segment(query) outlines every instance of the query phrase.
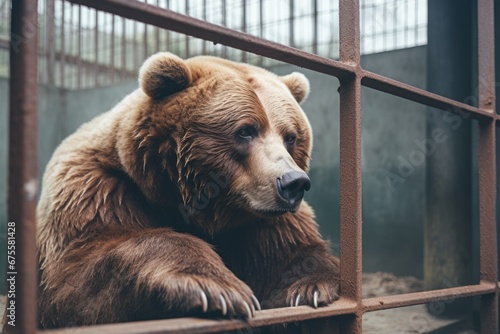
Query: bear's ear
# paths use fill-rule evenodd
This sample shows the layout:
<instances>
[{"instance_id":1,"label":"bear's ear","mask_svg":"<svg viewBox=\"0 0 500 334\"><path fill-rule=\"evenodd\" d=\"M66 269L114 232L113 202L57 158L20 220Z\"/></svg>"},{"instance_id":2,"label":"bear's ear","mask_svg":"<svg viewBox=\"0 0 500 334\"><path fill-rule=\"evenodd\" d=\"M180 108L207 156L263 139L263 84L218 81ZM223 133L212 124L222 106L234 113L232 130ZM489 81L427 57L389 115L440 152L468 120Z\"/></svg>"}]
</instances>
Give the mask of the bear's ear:
<instances>
[{"instance_id":1,"label":"bear's ear","mask_svg":"<svg viewBox=\"0 0 500 334\"><path fill-rule=\"evenodd\" d=\"M310 89L310 85L308 80L302 73L294 72L288 75L280 77L281 81L285 83L298 103L302 102L307 98Z\"/></svg>"},{"instance_id":2,"label":"bear's ear","mask_svg":"<svg viewBox=\"0 0 500 334\"><path fill-rule=\"evenodd\" d=\"M144 62L139 71L139 82L142 89L147 95L154 99L160 99L169 95L180 91L188 87L191 82L191 72L190 70L182 59L168 52L160 52L150 57Z\"/></svg>"}]
</instances>

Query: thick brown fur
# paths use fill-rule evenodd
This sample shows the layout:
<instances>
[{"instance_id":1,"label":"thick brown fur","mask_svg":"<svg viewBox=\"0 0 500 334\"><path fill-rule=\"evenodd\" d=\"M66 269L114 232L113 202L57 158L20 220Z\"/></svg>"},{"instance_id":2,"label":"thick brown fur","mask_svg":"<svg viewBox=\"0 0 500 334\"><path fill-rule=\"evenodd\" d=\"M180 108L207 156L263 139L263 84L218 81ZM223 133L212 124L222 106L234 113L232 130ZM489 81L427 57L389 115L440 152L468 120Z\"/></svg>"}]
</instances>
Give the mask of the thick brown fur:
<instances>
[{"instance_id":1,"label":"thick brown fur","mask_svg":"<svg viewBox=\"0 0 500 334\"><path fill-rule=\"evenodd\" d=\"M251 317L257 305L252 295L256 296L264 308L314 304L315 293L319 307L338 299L339 261L330 254L328 245L319 234L312 209L304 201L296 208L283 209L276 194L276 178L288 171L307 171L312 147L312 132L307 119L299 105L307 96L310 85L305 77L297 72L282 78L260 68L209 57L199 57L183 60L169 53L160 53L147 60L140 70L140 88L128 96L112 110L87 123L60 145L47 166L38 211L38 247L40 263L39 314L40 326L46 328L163 318L207 314L216 316Z\"/></svg>"}]
</instances>

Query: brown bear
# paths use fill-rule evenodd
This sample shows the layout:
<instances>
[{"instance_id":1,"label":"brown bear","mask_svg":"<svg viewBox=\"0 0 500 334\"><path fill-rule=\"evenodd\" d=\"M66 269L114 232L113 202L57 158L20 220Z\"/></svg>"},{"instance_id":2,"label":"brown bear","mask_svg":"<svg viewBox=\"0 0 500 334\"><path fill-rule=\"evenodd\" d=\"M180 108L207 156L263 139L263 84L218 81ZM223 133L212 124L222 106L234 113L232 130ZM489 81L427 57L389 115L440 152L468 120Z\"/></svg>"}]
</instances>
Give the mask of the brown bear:
<instances>
[{"instance_id":1,"label":"brown bear","mask_svg":"<svg viewBox=\"0 0 500 334\"><path fill-rule=\"evenodd\" d=\"M296 73L280 77L261 68L212 57L199 57L183 60L169 53L159 53L146 60L139 72L140 88L126 97L110 111L83 125L57 148L46 169L40 201L37 210L38 229L37 242L40 266L39 311L40 327L45 328L190 316L251 318L257 309L300 305L325 306L338 298L339 260L330 254L328 244L320 237L312 209L301 199L311 185L307 174L312 145L311 126L299 105L309 93L309 82L302 74Z\"/></svg>"}]
</instances>

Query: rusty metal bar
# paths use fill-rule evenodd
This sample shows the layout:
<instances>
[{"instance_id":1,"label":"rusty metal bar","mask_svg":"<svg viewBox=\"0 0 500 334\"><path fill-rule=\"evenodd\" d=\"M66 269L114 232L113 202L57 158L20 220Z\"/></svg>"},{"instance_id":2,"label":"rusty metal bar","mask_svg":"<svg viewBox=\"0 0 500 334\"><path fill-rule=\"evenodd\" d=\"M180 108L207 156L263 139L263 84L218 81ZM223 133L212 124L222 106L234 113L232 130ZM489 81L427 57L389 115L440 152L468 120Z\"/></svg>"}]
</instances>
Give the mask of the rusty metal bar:
<instances>
[{"instance_id":1,"label":"rusty metal bar","mask_svg":"<svg viewBox=\"0 0 500 334\"><path fill-rule=\"evenodd\" d=\"M182 334L185 333L211 333L236 330L246 328L256 327L307 320L317 318L323 318L353 313L356 308L356 304L351 301L342 299L326 307L316 309L306 306L293 307L265 310L256 312L255 317L248 321L236 320L226 320L191 318L182 318L114 324L83 327L77 329L79 334L103 333L110 334L114 333L119 334L147 333L151 334L170 333ZM40 333L49 334L62 334L67 333L67 329L58 329L56 330L46 330Z\"/></svg>"},{"instance_id":2,"label":"rusty metal bar","mask_svg":"<svg viewBox=\"0 0 500 334\"><path fill-rule=\"evenodd\" d=\"M445 289L395 295L371 298L363 300L363 312L368 312L415 305L437 301L441 301L481 295L493 295L496 289L496 284L490 283L484 283L477 285L463 286Z\"/></svg>"},{"instance_id":3,"label":"rusty metal bar","mask_svg":"<svg viewBox=\"0 0 500 334\"><path fill-rule=\"evenodd\" d=\"M173 31L186 34L220 44L261 55L270 58L279 60L326 74L332 75L337 77L352 76L356 70L353 66L305 52L241 32L236 31L168 10L161 9L154 6L135 1L119 0L70 0L71 2L88 6L100 10L150 24Z\"/></svg>"},{"instance_id":4,"label":"rusty metal bar","mask_svg":"<svg viewBox=\"0 0 500 334\"><path fill-rule=\"evenodd\" d=\"M8 278L13 277L15 281L15 298L7 300L9 306L11 301L15 301L15 327L7 325L7 333L35 333L36 329L37 308L36 303L37 279L36 253L35 246L36 224L35 212L37 199L38 137L38 117L37 113L38 93L37 71L38 39L38 31L37 0L12 0L11 15L10 73L9 82L9 166L8 189L8 211L9 221L15 223L15 234L16 262L13 267L8 267Z\"/></svg>"},{"instance_id":5,"label":"rusty metal bar","mask_svg":"<svg viewBox=\"0 0 500 334\"><path fill-rule=\"evenodd\" d=\"M341 265L340 286L342 297L353 301L359 306L354 316L344 319L341 325L341 332L357 334L362 332L362 314L359 308L362 298L362 166L361 162L362 142L361 119L361 77L358 73L353 77L340 78L340 194L340 261ZM360 41L359 0L339 0L339 27L340 61L358 68L360 67Z\"/></svg>"},{"instance_id":6,"label":"rusty metal bar","mask_svg":"<svg viewBox=\"0 0 500 334\"><path fill-rule=\"evenodd\" d=\"M496 289L496 284L485 284L457 287L446 289L364 299L362 306L346 299L342 299L325 308L313 309L307 306L273 309L256 312L256 317L247 322L235 320L217 320L193 318L181 318L132 323L112 324L78 328L78 333L83 334L100 332L107 333L209 333L251 327L257 327L286 322L302 321L310 319L323 319L328 317L353 314L362 308L362 312L369 312L445 300L481 295L491 295ZM43 331L44 334L65 334L65 329Z\"/></svg>"},{"instance_id":7,"label":"rusty metal bar","mask_svg":"<svg viewBox=\"0 0 500 334\"><path fill-rule=\"evenodd\" d=\"M479 138L478 142L479 158L478 162L479 174L479 200L480 206L479 211L480 233L480 281L498 284L496 214L496 172L495 123L493 119L479 123ZM495 109L495 57L494 46L495 42L494 33L494 0L489 0L477 1L478 23L478 50L479 108L489 111L492 115L496 114ZM498 285L495 293L481 298L481 333L498 333L499 329L498 319Z\"/></svg>"},{"instance_id":8,"label":"rusty metal bar","mask_svg":"<svg viewBox=\"0 0 500 334\"><path fill-rule=\"evenodd\" d=\"M464 103L457 102L451 99L443 97L398 81L367 71L363 71L363 75L362 84L367 87L396 96L419 103L442 110L448 110L454 112L461 112L470 113L471 117L480 120L492 119L493 115L490 112Z\"/></svg>"}]
</instances>

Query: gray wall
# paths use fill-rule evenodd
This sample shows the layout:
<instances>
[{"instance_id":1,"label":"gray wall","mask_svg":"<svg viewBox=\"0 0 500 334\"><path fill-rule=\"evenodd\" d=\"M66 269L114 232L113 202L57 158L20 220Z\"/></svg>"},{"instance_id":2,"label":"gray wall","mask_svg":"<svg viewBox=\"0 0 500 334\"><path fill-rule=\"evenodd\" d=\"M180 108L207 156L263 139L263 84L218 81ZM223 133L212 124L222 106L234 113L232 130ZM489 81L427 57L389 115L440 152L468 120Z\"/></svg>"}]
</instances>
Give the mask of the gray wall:
<instances>
[{"instance_id":1,"label":"gray wall","mask_svg":"<svg viewBox=\"0 0 500 334\"><path fill-rule=\"evenodd\" d=\"M422 276L422 223L424 208L425 161L401 182L391 187L387 180L389 173L397 174L401 159L407 159L416 148L415 140L425 139L425 107L368 89L362 89L363 125L363 210L364 272L386 271L401 275ZM315 209L323 235L331 240L333 252L339 253L339 117L338 79L288 65L280 65L270 69L279 74L287 74L293 71L302 71L311 81L311 94L303 106L310 119L313 128L314 142L310 174L313 185L306 198ZM53 151L64 137L75 131L82 123L109 109L137 86L137 82L128 82L115 86L76 91L67 91L53 88L41 87L39 92L40 156L40 176ZM362 62L364 68L425 89L426 75L426 47L414 48L371 55L363 57ZM6 210L8 134L8 81L0 79L0 254L4 254L7 216ZM0 273L0 292L4 291L4 269ZM0 255L0 268L5 268L5 255Z\"/></svg>"}]
</instances>

